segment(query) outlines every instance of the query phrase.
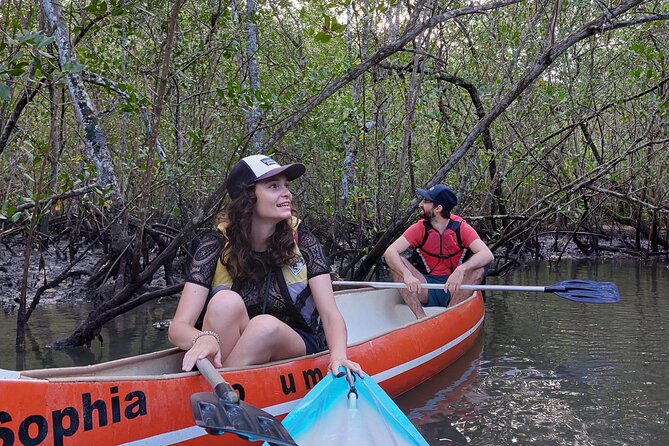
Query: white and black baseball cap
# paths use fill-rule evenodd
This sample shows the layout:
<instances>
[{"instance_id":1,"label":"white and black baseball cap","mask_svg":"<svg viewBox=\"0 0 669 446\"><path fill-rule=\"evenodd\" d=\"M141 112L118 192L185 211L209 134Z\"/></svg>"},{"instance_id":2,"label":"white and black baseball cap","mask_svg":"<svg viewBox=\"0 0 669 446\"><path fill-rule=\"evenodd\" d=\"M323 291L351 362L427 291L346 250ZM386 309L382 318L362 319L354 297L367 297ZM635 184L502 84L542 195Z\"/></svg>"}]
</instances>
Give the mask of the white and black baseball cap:
<instances>
[{"instance_id":1,"label":"white and black baseball cap","mask_svg":"<svg viewBox=\"0 0 669 446\"><path fill-rule=\"evenodd\" d=\"M245 187L262 180L267 179L280 174L286 175L287 179L291 181L299 177L305 173L306 169L305 165L300 163L295 163L282 166L269 156L265 155L252 155L244 158L239 161L232 167L228 176L226 185L229 196L233 199L237 198Z\"/></svg>"}]
</instances>

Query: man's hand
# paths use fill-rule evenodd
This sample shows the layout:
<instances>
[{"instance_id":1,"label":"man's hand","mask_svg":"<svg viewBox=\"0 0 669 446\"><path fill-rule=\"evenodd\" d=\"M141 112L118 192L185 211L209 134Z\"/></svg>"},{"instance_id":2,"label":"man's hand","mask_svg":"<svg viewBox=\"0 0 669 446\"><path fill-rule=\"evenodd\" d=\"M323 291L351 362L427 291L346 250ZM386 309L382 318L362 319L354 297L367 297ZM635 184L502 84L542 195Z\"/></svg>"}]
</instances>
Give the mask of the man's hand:
<instances>
[{"instance_id":1,"label":"man's hand","mask_svg":"<svg viewBox=\"0 0 669 446\"><path fill-rule=\"evenodd\" d=\"M460 266L456 267L455 269L449 277L444 286L444 290L450 293L452 297L459 291L464 279L464 272L461 264Z\"/></svg>"},{"instance_id":2,"label":"man's hand","mask_svg":"<svg viewBox=\"0 0 669 446\"><path fill-rule=\"evenodd\" d=\"M421 289L421 283L419 279L414 276L411 272L407 270L403 276L403 281L405 284L408 291L414 293L419 293Z\"/></svg>"}]
</instances>

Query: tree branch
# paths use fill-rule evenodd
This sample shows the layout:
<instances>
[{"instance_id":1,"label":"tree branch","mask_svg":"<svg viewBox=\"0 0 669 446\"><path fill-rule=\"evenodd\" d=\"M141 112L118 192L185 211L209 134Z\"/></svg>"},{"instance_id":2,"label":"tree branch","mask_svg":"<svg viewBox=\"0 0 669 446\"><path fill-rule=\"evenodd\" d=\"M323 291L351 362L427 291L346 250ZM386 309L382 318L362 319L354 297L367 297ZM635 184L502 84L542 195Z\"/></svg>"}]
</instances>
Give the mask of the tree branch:
<instances>
[{"instance_id":1,"label":"tree branch","mask_svg":"<svg viewBox=\"0 0 669 446\"><path fill-rule=\"evenodd\" d=\"M521 0L507 0L476 6L468 6L432 17L406 30L404 35L393 42L383 47L367 59L356 66L343 76L337 79L308 101L304 107L283 121L279 127L264 143L262 147L264 152L281 140L302 118L328 98L352 81L380 62L398 51L424 31L448 20L466 15L477 14L515 4Z\"/></svg>"}]
</instances>

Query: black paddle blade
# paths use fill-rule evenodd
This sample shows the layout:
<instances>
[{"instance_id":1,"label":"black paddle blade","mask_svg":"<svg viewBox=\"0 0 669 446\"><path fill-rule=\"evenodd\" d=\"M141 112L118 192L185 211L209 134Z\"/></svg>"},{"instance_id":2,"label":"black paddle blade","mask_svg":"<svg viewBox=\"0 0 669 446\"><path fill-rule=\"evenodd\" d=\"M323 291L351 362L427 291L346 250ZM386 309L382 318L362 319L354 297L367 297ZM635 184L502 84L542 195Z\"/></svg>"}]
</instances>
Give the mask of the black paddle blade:
<instances>
[{"instance_id":1,"label":"black paddle blade","mask_svg":"<svg viewBox=\"0 0 669 446\"><path fill-rule=\"evenodd\" d=\"M210 435L220 435L227 432L235 434L249 441L265 441L273 445L286 446L298 446L282 424L274 417L268 413L244 402L232 403L226 402L218 398L213 392L203 392L191 395L191 404L194 418L196 425L205 428Z\"/></svg>"},{"instance_id":2,"label":"black paddle blade","mask_svg":"<svg viewBox=\"0 0 669 446\"><path fill-rule=\"evenodd\" d=\"M568 281L559 282L553 285L545 287L545 292L550 292L567 299L578 302L591 303L604 303L602 304L616 303L620 301L620 295L617 286L612 282L603 282L580 280L566 280Z\"/></svg>"}]
</instances>

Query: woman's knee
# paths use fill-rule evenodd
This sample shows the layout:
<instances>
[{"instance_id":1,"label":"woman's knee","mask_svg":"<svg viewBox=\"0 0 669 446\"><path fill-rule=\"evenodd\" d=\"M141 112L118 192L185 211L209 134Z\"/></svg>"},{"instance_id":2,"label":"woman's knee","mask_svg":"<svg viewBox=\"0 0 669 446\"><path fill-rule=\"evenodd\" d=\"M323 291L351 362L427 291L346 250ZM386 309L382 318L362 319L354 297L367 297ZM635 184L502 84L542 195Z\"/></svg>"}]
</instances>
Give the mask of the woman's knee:
<instances>
[{"instance_id":1,"label":"woman's knee","mask_svg":"<svg viewBox=\"0 0 669 446\"><path fill-rule=\"evenodd\" d=\"M261 314L251 319L247 325L245 332L248 335L253 335L255 338L270 341L276 338L281 332L282 328L285 324L275 317L267 314Z\"/></svg>"},{"instance_id":2,"label":"woman's knee","mask_svg":"<svg viewBox=\"0 0 669 446\"><path fill-rule=\"evenodd\" d=\"M302 355L306 354L306 347L304 342L298 334L288 325L273 316L267 315L258 315L250 320L242 335L242 337L248 341L257 348L261 350L268 356L265 360L276 359L280 359Z\"/></svg>"},{"instance_id":3,"label":"woman's knee","mask_svg":"<svg viewBox=\"0 0 669 446\"><path fill-rule=\"evenodd\" d=\"M238 293L230 290L223 290L216 293L210 300L207 306L205 317L214 317L219 320L222 318L239 318L239 317L247 314L246 308L242 298Z\"/></svg>"}]
</instances>

